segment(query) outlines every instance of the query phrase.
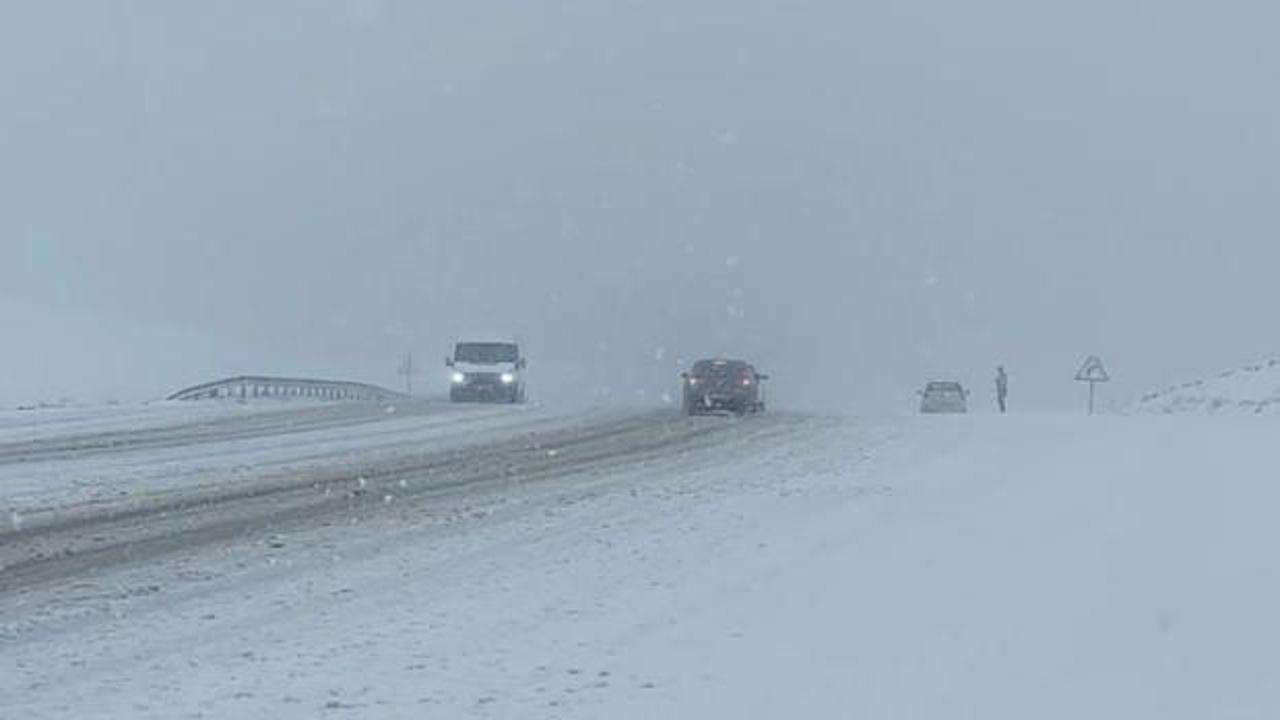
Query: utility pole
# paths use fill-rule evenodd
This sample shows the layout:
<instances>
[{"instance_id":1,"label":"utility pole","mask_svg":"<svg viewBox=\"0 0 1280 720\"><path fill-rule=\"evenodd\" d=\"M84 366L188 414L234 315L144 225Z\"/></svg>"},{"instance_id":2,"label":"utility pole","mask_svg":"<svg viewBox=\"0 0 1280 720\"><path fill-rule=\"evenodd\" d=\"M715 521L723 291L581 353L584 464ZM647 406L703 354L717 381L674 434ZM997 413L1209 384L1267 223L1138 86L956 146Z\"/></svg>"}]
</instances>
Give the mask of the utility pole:
<instances>
[{"instance_id":1,"label":"utility pole","mask_svg":"<svg viewBox=\"0 0 1280 720\"><path fill-rule=\"evenodd\" d=\"M408 352L405 357L398 371L404 378L406 394L412 396L413 392L413 377L416 371L412 352Z\"/></svg>"}]
</instances>

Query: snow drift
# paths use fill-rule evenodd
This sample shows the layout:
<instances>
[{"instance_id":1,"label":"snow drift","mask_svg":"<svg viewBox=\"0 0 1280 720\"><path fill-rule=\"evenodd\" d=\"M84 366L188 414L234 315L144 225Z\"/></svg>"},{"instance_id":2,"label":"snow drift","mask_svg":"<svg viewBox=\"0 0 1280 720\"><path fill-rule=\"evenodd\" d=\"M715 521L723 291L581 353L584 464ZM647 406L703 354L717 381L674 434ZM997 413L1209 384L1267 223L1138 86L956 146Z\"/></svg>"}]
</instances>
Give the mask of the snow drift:
<instances>
[{"instance_id":1,"label":"snow drift","mask_svg":"<svg viewBox=\"0 0 1280 720\"><path fill-rule=\"evenodd\" d=\"M1137 411L1165 414L1186 413L1227 414L1259 414L1280 412L1280 358L1273 358L1266 362L1224 372L1214 378L1189 382L1145 395L1136 406Z\"/></svg>"}]
</instances>

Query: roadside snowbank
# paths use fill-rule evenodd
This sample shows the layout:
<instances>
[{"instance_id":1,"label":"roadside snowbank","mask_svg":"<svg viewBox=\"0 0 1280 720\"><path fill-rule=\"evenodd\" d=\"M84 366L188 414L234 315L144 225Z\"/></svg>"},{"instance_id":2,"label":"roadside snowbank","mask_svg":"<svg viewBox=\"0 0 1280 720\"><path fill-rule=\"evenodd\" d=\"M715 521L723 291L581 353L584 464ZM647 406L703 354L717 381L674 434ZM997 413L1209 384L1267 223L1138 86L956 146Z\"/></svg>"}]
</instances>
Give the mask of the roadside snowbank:
<instances>
[{"instance_id":1,"label":"roadside snowbank","mask_svg":"<svg viewBox=\"0 0 1280 720\"><path fill-rule=\"evenodd\" d=\"M233 418L290 408L321 405L318 401L300 400L280 401L260 398L245 401L188 402L170 401L156 401L145 403L92 404L59 406L42 406L0 410L0 444L112 431L133 431L227 418Z\"/></svg>"}]
</instances>

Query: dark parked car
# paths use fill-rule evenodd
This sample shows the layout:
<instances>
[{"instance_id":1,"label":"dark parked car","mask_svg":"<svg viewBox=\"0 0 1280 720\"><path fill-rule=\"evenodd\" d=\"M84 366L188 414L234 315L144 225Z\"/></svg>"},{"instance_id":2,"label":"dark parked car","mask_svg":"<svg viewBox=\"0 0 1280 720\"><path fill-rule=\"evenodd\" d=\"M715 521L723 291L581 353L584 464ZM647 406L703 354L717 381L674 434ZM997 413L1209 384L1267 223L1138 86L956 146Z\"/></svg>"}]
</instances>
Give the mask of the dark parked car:
<instances>
[{"instance_id":1,"label":"dark parked car","mask_svg":"<svg viewBox=\"0 0 1280 720\"><path fill-rule=\"evenodd\" d=\"M920 394L921 398L920 412L926 414L961 414L967 412L967 401L968 393L960 383L948 381L929 382Z\"/></svg>"},{"instance_id":2,"label":"dark parked car","mask_svg":"<svg viewBox=\"0 0 1280 720\"><path fill-rule=\"evenodd\" d=\"M715 411L726 411L741 415L763 411L765 406L762 384L769 376L760 373L750 364L741 360L719 359L709 359L696 362L690 371L683 373L683 410L685 414L692 415Z\"/></svg>"}]
</instances>

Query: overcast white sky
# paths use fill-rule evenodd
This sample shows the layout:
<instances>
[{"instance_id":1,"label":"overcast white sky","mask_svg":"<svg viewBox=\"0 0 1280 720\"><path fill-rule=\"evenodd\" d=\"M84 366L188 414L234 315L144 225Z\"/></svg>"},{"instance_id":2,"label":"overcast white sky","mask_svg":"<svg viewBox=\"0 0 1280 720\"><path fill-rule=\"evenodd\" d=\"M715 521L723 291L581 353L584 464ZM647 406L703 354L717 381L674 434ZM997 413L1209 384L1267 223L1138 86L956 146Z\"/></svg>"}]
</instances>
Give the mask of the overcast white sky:
<instances>
[{"instance_id":1,"label":"overcast white sky","mask_svg":"<svg viewBox=\"0 0 1280 720\"><path fill-rule=\"evenodd\" d=\"M316 374L393 383L399 354L413 348L436 370L451 338L473 330L518 332L527 342L536 397L655 403L686 360L705 354L747 355L775 374L775 404L855 410L897 408L929 377L961 377L986 395L996 362L1009 366L1015 406L1069 407L1083 394L1069 379L1086 353L1101 353L1117 376L1114 399L1275 353L1280 179L1279 11L1268 2L915 0L907 2L699 0L411 1L56 2L5 3L0 17L0 403L71 397L155 397L179 385L237 372Z\"/></svg>"}]
</instances>

